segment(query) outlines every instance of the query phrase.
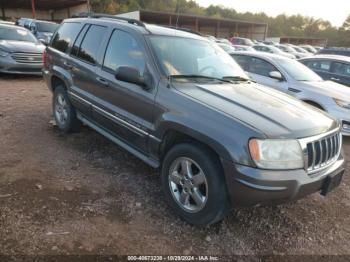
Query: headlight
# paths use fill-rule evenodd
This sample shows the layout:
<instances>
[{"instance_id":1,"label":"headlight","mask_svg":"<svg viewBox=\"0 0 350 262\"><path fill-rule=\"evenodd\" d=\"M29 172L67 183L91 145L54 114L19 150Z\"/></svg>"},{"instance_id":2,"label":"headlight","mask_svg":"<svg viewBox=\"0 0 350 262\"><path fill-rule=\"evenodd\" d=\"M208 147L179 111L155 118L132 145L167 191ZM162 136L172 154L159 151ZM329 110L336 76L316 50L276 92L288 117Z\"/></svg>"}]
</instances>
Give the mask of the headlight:
<instances>
[{"instance_id":1,"label":"headlight","mask_svg":"<svg viewBox=\"0 0 350 262\"><path fill-rule=\"evenodd\" d=\"M249 142L249 148L251 156L254 161L259 168L266 169L296 169L303 168L304 164L303 155L301 147L297 140L271 139L262 140L258 139L251 139Z\"/></svg>"},{"instance_id":2,"label":"headlight","mask_svg":"<svg viewBox=\"0 0 350 262\"><path fill-rule=\"evenodd\" d=\"M341 107L348 109L350 109L350 102L344 101L339 99L333 98L336 104Z\"/></svg>"},{"instance_id":3,"label":"headlight","mask_svg":"<svg viewBox=\"0 0 350 262\"><path fill-rule=\"evenodd\" d=\"M0 56L3 57L7 56L9 53L1 49L0 50Z\"/></svg>"}]
</instances>

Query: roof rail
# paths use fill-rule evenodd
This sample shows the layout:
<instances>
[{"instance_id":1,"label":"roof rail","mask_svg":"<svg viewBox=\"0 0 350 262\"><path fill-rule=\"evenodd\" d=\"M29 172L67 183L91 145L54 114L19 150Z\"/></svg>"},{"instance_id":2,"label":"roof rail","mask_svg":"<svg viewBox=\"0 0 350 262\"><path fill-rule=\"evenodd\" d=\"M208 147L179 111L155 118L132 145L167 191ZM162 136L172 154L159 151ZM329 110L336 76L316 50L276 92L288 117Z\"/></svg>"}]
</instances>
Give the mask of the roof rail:
<instances>
[{"instance_id":1,"label":"roof rail","mask_svg":"<svg viewBox=\"0 0 350 262\"><path fill-rule=\"evenodd\" d=\"M138 20L130 18L123 17L106 14L90 12L84 12L76 14L75 14L71 17L74 18L108 18L123 21L128 22L128 23L143 27L146 27L144 23Z\"/></svg>"}]
</instances>

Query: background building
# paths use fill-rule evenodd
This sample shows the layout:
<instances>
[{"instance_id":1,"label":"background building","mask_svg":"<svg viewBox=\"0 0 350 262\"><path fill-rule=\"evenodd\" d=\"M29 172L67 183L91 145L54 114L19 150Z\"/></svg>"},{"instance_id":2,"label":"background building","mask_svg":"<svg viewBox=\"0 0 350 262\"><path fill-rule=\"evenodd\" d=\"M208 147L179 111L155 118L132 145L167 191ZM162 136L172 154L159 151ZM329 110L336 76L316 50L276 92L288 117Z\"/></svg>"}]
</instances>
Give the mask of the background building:
<instances>
[{"instance_id":1,"label":"background building","mask_svg":"<svg viewBox=\"0 0 350 262\"><path fill-rule=\"evenodd\" d=\"M4 20L14 20L17 18L23 17L41 19L45 20L60 21L71 16L76 13L82 12L86 12L88 9L87 0L0 0L0 18Z\"/></svg>"},{"instance_id":2,"label":"background building","mask_svg":"<svg viewBox=\"0 0 350 262\"><path fill-rule=\"evenodd\" d=\"M159 12L143 10L132 12L118 15L121 16L133 18L147 23L170 26L176 26L194 30L206 35L212 35L221 38L227 38L235 36L245 37L258 40L264 40L267 35L268 25L264 23L257 23L237 20L225 19L220 19L201 16L197 16L186 14L180 14L164 12Z\"/></svg>"}]
</instances>

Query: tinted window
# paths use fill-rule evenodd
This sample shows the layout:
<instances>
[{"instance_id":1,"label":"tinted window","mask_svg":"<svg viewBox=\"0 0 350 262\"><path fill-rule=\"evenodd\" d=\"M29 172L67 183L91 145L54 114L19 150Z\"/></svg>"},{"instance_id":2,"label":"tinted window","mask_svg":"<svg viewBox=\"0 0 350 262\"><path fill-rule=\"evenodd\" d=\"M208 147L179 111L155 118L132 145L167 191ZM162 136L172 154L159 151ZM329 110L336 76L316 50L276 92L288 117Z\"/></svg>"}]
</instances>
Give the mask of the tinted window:
<instances>
[{"instance_id":1,"label":"tinted window","mask_svg":"<svg viewBox=\"0 0 350 262\"><path fill-rule=\"evenodd\" d=\"M81 24L79 23L64 23L59 29L55 35L53 40L52 43L52 47L60 51L65 52L67 51L70 44L74 41L78 34L81 28Z\"/></svg>"},{"instance_id":2,"label":"tinted window","mask_svg":"<svg viewBox=\"0 0 350 262\"><path fill-rule=\"evenodd\" d=\"M137 42L130 34L123 31L115 30L112 35L106 51L104 63L104 68L106 68L114 71L120 66L128 66L136 68L140 71L141 75L143 75L145 67L145 62L144 55L142 50Z\"/></svg>"},{"instance_id":3,"label":"tinted window","mask_svg":"<svg viewBox=\"0 0 350 262\"><path fill-rule=\"evenodd\" d=\"M83 40L78 53L78 57L90 63L95 64L96 62L97 56L100 46L100 45L105 34L107 29L104 27L95 25L91 25L86 34Z\"/></svg>"},{"instance_id":4,"label":"tinted window","mask_svg":"<svg viewBox=\"0 0 350 262\"><path fill-rule=\"evenodd\" d=\"M342 63L338 62L334 62L333 65L333 72L336 74L344 76L350 77L350 65L349 65Z\"/></svg>"},{"instance_id":5,"label":"tinted window","mask_svg":"<svg viewBox=\"0 0 350 262\"><path fill-rule=\"evenodd\" d=\"M243 70L248 71L249 71L249 62L250 58L248 56L238 55L233 55L234 60L241 66Z\"/></svg>"},{"instance_id":6,"label":"tinted window","mask_svg":"<svg viewBox=\"0 0 350 262\"><path fill-rule=\"evenodd\" d=\"M322 60L310 60L312 61L308 61L307 64L308 67L315 70L328 72L329 71L331 66L331 62L330 61Z\"/></svg>"},{"instance_id":7,"label":"tinted window","mask_svg":"<svg viewBox=\"0 0 350 262\"><path fill-rule=\"evenodd\" d=\"M264 76L269 77L269 73L273 71L278 71L273 65L261 59L252 57L251 60L250 65L249 72L260 75Z\"/></svg>"}]
</instances>

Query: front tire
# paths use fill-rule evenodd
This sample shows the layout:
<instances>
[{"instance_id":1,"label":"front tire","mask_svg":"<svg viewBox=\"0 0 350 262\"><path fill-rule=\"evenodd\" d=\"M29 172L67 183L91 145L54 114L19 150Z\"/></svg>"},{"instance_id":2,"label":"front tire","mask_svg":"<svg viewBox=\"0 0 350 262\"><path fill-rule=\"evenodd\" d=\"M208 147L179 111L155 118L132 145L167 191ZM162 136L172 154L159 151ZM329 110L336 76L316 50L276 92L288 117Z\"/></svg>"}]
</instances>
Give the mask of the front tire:
<instances>
[{"instance_id":1,"label":"front tire","mask_svg":"<svg viewBox=\"0 0 350 262\"><path fill-rule=\"evenodd\" d=\"M175 145L165 156L161 171L162 186L168 203L182 219L191 224L198 225L205 225L215 223L219 221L226 215L229 210L229 204L225 181L219 160L216 155L206 148L200 145L186 144Z\"/></svg>"},{"instance_id":2,"label":"front tire","mask_svg":"<svg viewBox=\"0 0 350 262\"><path fill-rule=\"evenodd\" d=\"M57 125L60 130L66 133L73 132L75 132L79 130L81 124L76 115L76 111L69 99L68 96L66 89L62 86L57 86L54 91L53 102L53 112L55 120Z\"/></svg>"}]
</instances>

